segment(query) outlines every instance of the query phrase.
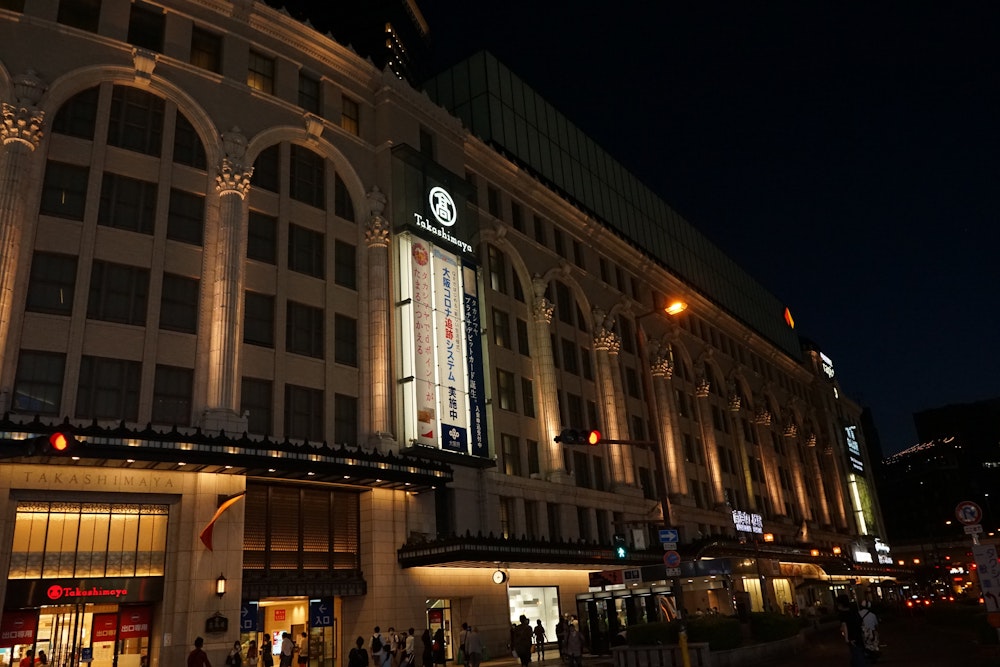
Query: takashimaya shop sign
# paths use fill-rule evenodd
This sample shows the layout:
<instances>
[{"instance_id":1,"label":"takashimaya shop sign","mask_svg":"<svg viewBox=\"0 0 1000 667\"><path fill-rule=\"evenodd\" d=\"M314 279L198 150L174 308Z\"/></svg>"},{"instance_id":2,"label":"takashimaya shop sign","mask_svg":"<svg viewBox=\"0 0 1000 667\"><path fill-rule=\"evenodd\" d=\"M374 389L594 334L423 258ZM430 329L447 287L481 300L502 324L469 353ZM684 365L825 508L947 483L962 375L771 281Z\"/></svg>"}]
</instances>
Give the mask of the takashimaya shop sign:
<instances>
[{"instance_id":1,"label":"takashimaya shop sign","mask_svg":"<svg viewBox=\"0 0 1000 667\"><path fill-rule=\"evenodd\" d=\"M763 534L763 526L762 515L750 513L740 510L733 510L732 514L734 526L737 531L759 534Z\"/></svg>"},{"instance_id":2,"label":"takashimaya shop sign","mask_svg":"<svg viewBox=\"0 0 1000 667\"><path fill-rule=\"evenodd\" d=\"M413 233L404 232L397 235L400 284L400 327L402 397L405 439L411 443L479 457L489 457L485 425L485 399L476 266L470 259L461 257ZM431 219L414 212L415 226L466 252L472 253L472 246L450 234L457 220L458 210L451 195L441 186L429 188L427 196Z\"/></svg>"}]
</instances>

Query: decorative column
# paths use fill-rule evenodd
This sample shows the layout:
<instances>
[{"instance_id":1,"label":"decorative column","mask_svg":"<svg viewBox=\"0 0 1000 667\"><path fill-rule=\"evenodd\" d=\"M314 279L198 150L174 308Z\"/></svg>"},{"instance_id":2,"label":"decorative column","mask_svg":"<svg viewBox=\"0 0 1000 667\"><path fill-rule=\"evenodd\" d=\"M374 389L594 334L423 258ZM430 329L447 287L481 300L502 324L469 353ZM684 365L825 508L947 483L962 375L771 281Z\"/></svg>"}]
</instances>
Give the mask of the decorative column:
<instances>
[{"instance_id":1,"label":"decorative column","mask_svg":"<svg viewBox=\"0 0 1000 667\"><path fill-rule=\"evenodd\" d=\"M806 447L805 454L810 471L813 476L814 482L816 486L816 493L818 497L820 521L824 525L831 525L830 507L828 502L825 488L824 475L818 460L816 445L817 440L815 434L811 434L806 440Z\"/></svg>"},{"instance_id":2,"label":"decorative column","mask_svg":"<svg viewBox=\"0 0 1000 667\"><path fill-rule=\"evenodd\" d=\"M628 430L622 426L621 414L623 404L620 369L618 361L618 355L621 343L620 338L607 327L603 311L594 310L594 344L600 400L605 434L609 440L618 440L627 438ZM634 474L630 452L626 445L609 443L608 448L612 481L614 485L634 486Z\"/></svg>"},{"instance_id":3,"label":"decorative column","mask_svg":"<svg viewBox=\"0 0 1000 667\"><path fill-rule=\"evenodd\" d=\"M727 409L731 417L731 422L735 437L739 459L740 472L746 493L750 511L759 512L753 487L753 477L751 469L751 462L740 418L740 411L742 407L742 398L734 385L729 394Z\"/></svg>"},{"instance_id":4,"label":"decorative column","mask_svg":"<svg viewBox=\"0 0 1000 667\"><path fill-rule=\"evenodd\" d=\"M753 422L757 437L758 449L763 464L765 481L767 486L774 514L778 516L787 516L784 503L784 490L781 484L781 479L779 471L778 455L772 443L770 426L772 422L772 414L765 408L759 408L754 415Z\"/></svg>"},{"instance_id":5,"label":"decorative column","mask_svg":"<svg viewBox=\"0 0 1000 667\"><path fill-rule=\"evenodd\" d=\"M660 438L665 450L664 460L669 487L667 491L669 496L688 495L687 478L684 468L684 457L680 440L675 427L675 413L673 392L670 382L674 368L670 355L669 345L658 351L650 366L653 379L654 396L659 420Z\"/></svg>"},{"instance_id":6,"label":"decorative column","mask_svg":"<svg viewBox=\"0 0 1000 667\"><path fill-rule=\"evenodd\" d=\"M31 70L14 78L15 103L3 102L0 106L2 117L0 124L0 143L3 147L0 157L0 373L5 369L5 358L13 310L14 291L23 249L33 243L35 216L26 214L25 206L28 176L32 171L29 165L31 157L43 137L44 112L36 106L46 88L41 81ZM0 410L6 410L10 406L2 405Z\"/></svg>"},{"instance_id":7,"label":"decorative column","mask_svg":"<svg viewBox=\"0 0 1000 667\"><path fill-rule=\"evenodd\" d=\"M219 198L219 222L217 242L214 249L213 298L208 375L208 405L203 418L203 428L210 431L223 430L240 433L246 429L246 421L239 413L240 363L243 323L243 293L248 220L248 209L246 198L249 191L253 167L244 165L247 141L238 127L222 135L225 154L220 163L216 180L216 188Z\"/></svg>"},{"instance_id":8,"label":"decorative column","mask_svg":"<svg viewBox=\"0 0 1000 667\"><path fill-rule=\"evenodd\" d=\"M794 423L790 422L784 427L784 436L787 440L788 458L791 468L790 472L798 506L802 519L809 520L814 519L806 490L804 467L799 451L797 435L798 429Z\"/></svg>"},{"instance_id":9,"label":"decorative column","mask_svg":"<svg viewBox=\"0 0 1000 667\"><path fill-rule=\"evenodd\" d=\"M720 508L724 506L726 501L719 458L719 453L714 428L709 409L708 398L710 394L711 384L703 374L696 384L695 393L695 407L702 437L705 459L710 482L713 507Z\"/></svg>"},{"instance_id":10,"label":"decorative column","mask_svg":"<svg viewBox=\"0 0 1000 667\"><path fill-rule=\"evenodd\" d=\"M365 240L368 254L367 289L368 315L368 367L371 374L370 397L370 411L368 427L370 438L374 441L392 438L389 411L390 399L389 324L390 291L389 268L390 225L383 214L387 199L376 185L366 196L370 213L366 223Z\"/></svg>"},{"instance_id":11,"label":"decorative column","mask_svg":"<svg viewBox=\"0 0 1000 667\"><path fill-rule=\"evenodd\" d=\"M546 281L537 275L532 278L532 316L531 343L535 370L538 378L538 388L536 392L540 431L540 435L547 453L547 468L543 473L547 479L554 481L569 481L565 466L561 445L554 440L562 425L558 407L558 389L554 367L550 327L555 306L545 297Z\"/></svg>"}]
</instances>

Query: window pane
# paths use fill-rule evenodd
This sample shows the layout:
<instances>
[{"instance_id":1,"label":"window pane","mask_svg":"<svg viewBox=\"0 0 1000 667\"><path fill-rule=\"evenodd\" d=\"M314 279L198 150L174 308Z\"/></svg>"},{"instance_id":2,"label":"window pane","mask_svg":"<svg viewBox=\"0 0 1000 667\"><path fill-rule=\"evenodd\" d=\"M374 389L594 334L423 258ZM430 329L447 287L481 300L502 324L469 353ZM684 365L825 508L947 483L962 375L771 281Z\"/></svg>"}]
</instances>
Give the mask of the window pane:
<instances>
[{"instance_id":1,"label":"window pane","mask_svg":"<svg viewBox=\"0 0 1000 667\"><path fill-rule=\"evenodd\" d=\"M265 55L255 51L250 51L247 80L247 85L254 89L267 94L273 94L274 88L274 78L275 64L273 59Z\"/></svg>"},{"instance_id":2,"label":"window pane","mask_svg":"<svg viewBox=\"0 0 1000 667\"><path fill-rule=\"evenodd\" d=\"M156 184L113 173L105 173L103 177L98 222L103 225L152 235L154 229L157 188Z\"/></svg>"},{"instance_id":3,"label":"window pane","mask_svg":"<svg viewBox=\"0 0 1000 667\"><path fill-rule=\"evenodd\" d=\"M248 221L248 236L247 255L248 259L253 259L271 264L276 264L277 226L277 218L259 212L250 210Z\"/></svg>"},{"instance_id":4,"label":"window pane","mask_svg":"<svg viewBox=\"0 0 1000 667\"><path fill-rule=\"evenodd\" d=\"M95 87L78 93L64 103L55 116L52 126L52 131L56 133L91 140L94 136L96 120L99 88ZM64 3L60 3L60 12L62 12ZM95 21L98 14L94 14ZM96 25L93 31L96 32Z\"/></svg>"},{"instance_id":5,"label":"window pane","mask_svg":"<svg viewBox=\"0 0 1000 667\"><path fill-rule=\"evenodd\" d=\"M272 423L272 382L268 380L249 378L243 378L241 390L241 412L248 415L248 432L257 435L269 435L273 434Z\"/></svg>"},{"instance_id":6,"label":"window pane","mask_svg":"<svg viewBox=\"0 0 1000 667\"><path fill-rule=\"evenodd\" d=\"M132 5L130 17L127 41L136 46L158 52L163 52L165 17L162 10L137 3Z\"/></svg>"},{"instance_id":7,"label":"window pane","mask_svg":"<svg viewBox=\"0 0 1000 667\"><path fill-rule=\"evenodd\" d=\"M335 214L339 217L352 222L356 222L356 218L352 200L348 191L345 183L338 173L335 177Z\"/></svg>"},{"instance_id":8,"label":"window pane","mask_svg":"<svg viewBox=\"0 0 1000 667\"><path fill-rule=\"evenodd\" d=\"M217 73L221 72L222 36L194 26L192 33L190 63L196 66Z\"/></svg>"},{"instance_id":9,"label":"window pane","mask_svg":"<svg viewBox=\"0 0 1000 667\"><path fill-rule=\"evenodd\" d=\"M247 292L245 298L244 342L267 347L274 347L274 297L269 295Z\"/></svg>"},{"instance_id":10,"label":"window pane","mask_svg":"<svg viewBox=\"0 0 1000 667\"><path fill-rule=\"evenodd\" d=\"M148 270L105 262L95 261L92 268L87 313L88 318L141 326L145 324L149 274Z\"/></svg>"},{"instance_id":11,"label":"window pane","mask_svg":"<svg viewBox=\"0 0 1000 667\"><path fill-rule=\"evenodd\" d=\"M87 183L90 170L86 167L57 162L49 160L47 164L39 213L77 220L83 219L87 195Z\"/></svg>"},{"instance_id":12,"label":"window pane","mask_svg":"<svg viewBox=\"0 0 1000 667\"><path fill-rule=\"evenodd\" d=\"M168 216L167 238L195 245L202 245L203 236L204 198L205 197L175 189L171 189Z\"/></svg>"},{"instance_id":13,"label":"window pane","mask_svg":"<svg viewBox=\"0 0 1000 667\"><path fill-rule=\"evenodd\" d=\"M161 298L160 319L160 328L188 333L196 333L197 329L199 297L199 280L171 274L164 274Z\"/></svg>"},{"instance_id":14,"label":"window pane","mask_svg":"<svg viewBox=\"0 0 1000 667\"><path fill-rule=\"evenodd\" d=\"M28 311L67 315L71 314L73 303L77 265L77 257L36 251L32 260L26 307Z\"/></svg>"},{"instance_id":15,"label":"window pane","mask_svg":"<svg viewBox=\"0 0 1000 667\"><path fill-rule=\"evenodd\" d=\"M357 356L357 321L353 318L348 317L340 314L335 314L335 362L351 366L357 366L358 361Z\"/></svg>"},{"instance_id":16,"label":"window pane","mask_svg":"<svg viewBox=\"0 0 1000 667\"><path fill-rule=\"evenodd\" d=\"M289 352L319 358L324 358L323 333L323 310L321 309L289 301L286 310L286 350Z\"/></svg>"},{"instance_id":17,"label":"window pane","mask_svg":"<svg viewBox=\"0 0 1000 667\"><path fill-rule=\"evenodd\" d=\"M178 112L176 116L173 155L173 162L193 167L198 169L205 170L207 165L207 160L203 143L191 123L182 113Z\"/></svg>"},{"instance_id":18,"label":"window pane","mask_svg":"<svg viewBox=\"0 0 1000 667\"><path fill-rule=\"evenodd\" d=\"M291 145L290 188L289 194L292 198L320 209L325 209L324 183L325 179L325 161L323 157L306 148L296 145Z\"/></svg>"},{"instance_id":19,"label":"window pane","mask_svg":"<svg viewBox=\"0 0 1000 667\"><path fill-rule=\"evenodd\" d=\"M157 365L155 374L152 413L152 422L157 423L182 426L190 425L191 414L193 387L193 370L171 366Z\"/></svg>"},{"instance_id":20,"label":"window pane","mask_svg":"<svg viewBox=\"0 0 1000 667\"><path fill-rule=\"evenodd\" d=\"M164 104L162 99L144 91L124 86L116 86L113 91L108 137L108 144L115 146L160 157L163 126Z\"/></svg>"},{"instance_id":21,"label":"window pane","mask_svg":"<svg viewBox=\"0 0 1000 667\"><path fill-rule=\"evenodd\" d=\"M18 360L13 399L13 411L24 414L59 415L61 408L61 398L65 361L65 354L22 350Z\"/></svg>"},{"instance_id":22,"label":"window pane","mask_svg":"<svg viewBox=\"0 0 1000 667\"><path fill-rule=\"evenodd\" d=\"M309 440L313 442L320 442L324 441L323 428L323 391L292 385L286 385L285 398L285 431L289 437Z\"/></svg>"},{"instance_id":23,"label":"window pane","mask_svg":"<svg viewBox=\"0 0 1000 667\"><path fill-rule=\"evenodd\" d=\"M98 357L82 356L75 415L78 418L93 419L108 419L136 421L138 417L139 384L141 368L141 364L137 362Z\"/></svg>"},{"instance_id":24,"label":"window pane","mask_svg":"<svg viewBox=\"0 0 1000 667\"><path fill-rule=\"evenodd\" d=\"M252 185L276 193L279 191L279 145L273 145L262 151L257 157L254 164L254 169L252 179Z\"/></svg>"},{"instance_id":25,"label":"window pane","mask_svg":"<svg viewBox=\"0 0 1000 667\"><path fill-rule=\"evenodd\" d=\"M325 276L325 255L324 251L325 245L324 234L290 223L288 237L288 266L290 270L321 278Z\"/></svg>"},{"instance_id":26,"label":"window pane","mask_svg":"<svg viewBox=\"0 0 1000 667\"><path fill-rule=\"evenodd\" d=\"M357 289L356 250L356 246L336 239L335 244L335 284L352 289Z\"/></svg>"}]
</instances>

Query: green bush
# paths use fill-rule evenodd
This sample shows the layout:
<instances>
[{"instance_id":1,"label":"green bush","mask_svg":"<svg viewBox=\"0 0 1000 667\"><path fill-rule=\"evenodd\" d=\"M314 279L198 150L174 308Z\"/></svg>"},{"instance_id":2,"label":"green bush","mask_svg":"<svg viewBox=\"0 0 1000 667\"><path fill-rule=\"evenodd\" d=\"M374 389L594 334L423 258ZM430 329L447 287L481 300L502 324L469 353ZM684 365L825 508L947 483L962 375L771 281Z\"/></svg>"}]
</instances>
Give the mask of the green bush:
<instances>
[{"instance_id":1,"label":"green bush","mask_svg":"<svg viewBox=\"0 0 1000 667\"><path fill-rule=\"evenodd\" d=\"M689 619L686 625L688 642L708 643L711 650L725 650L739 647L743 641L739 621L735 618L720 616L705 616ZM668 623L662 622L634 625L628 628L626 635L629 646L675 645L679 642L680 621L673 621Z\"/></svg>"},{"instance_id":2,"label":"green bush","mask_svg":"<svg viewBox=\"0 0 1000 667\"><path fill-rule=\"evenodd\" d=\"M798 619L792 616L771 612L752 612L750 616L750 622L751 636L757 641L764 642L775 641L797 635L802 626Z\"/></svg>"}]
</instances>

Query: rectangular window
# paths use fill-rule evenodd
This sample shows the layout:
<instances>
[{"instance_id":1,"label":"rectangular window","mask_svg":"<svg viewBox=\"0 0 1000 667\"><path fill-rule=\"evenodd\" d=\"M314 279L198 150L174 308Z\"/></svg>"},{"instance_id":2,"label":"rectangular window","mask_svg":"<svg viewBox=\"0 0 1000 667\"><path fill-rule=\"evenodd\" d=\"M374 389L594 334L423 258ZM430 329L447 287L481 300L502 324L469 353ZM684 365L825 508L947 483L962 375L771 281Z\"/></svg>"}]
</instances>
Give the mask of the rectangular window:
<instances>
[{"instance_id":1,"label":"rectangular window","mask_svg":"<svg viewBox=\"0 0 1000 667\"><path fill-rule=\"evenodd\" d=\"M288 300L286 310L286 351L292 353L318 358L324 358L323 331L323 309L309 306Z\"/></svg>"},{"instance_id":2,"label":"rectangular window","mask_svg":"<svg viewBox=\"0 0 1000 667\"><path fill-rule=\"evenodd\" d=\"M189 369L157 364L155 374L152 411L151 419L153 423L180 426L190 426L193 394L193 370Z\"/></svg>"},{"instance_id":3,"label":"rectangular window","mask_svg":"<svg viewBox=\"0 0 1000 667\"><path fill-rule=\"evenodd\" d=\"M145 326L149 277L149 271L145 269L100 261L95 261L92 268L87 310L87 318L140 326Z\"/></svg>"},{"instance_id":4,"label":"rectangular window","mask_svg":"<svg viewBox=\"0 0 1000 667\"><path fill-rule=\"evenodd\" d=\"M493 328L493 343L499 347L510 349L511 347L509 320L509 314L495 308L492 310Z\"/></svg>"},{"instance_id":5,"label":"rectangular window","mask_svg":"<svg viewBox=\"0 0 1000 667\"><path fill-rule=\"evenodd\" d=\"M138 362L84 355L81 359L80 373L77 392L75 417L81 419L100 419L138 421L139 388L142 365Z\"/></svg>"},{"instance_id":6,"label":"rectangular window","mask_svg":"<svg viewBox=\"0 0 1000 667\"><path fill-rule=\"evenodd\" d=\"M550 541L561 540L561 503L546 503L548 536Z\"/></svg>"},{"instance_id":7,"label":"rectangular window","mask_svg":"<svg viewBox=\"0 0 1000 667\"><path fill-rule=\"evenodd\" d=\"M357 335L357 320L348 316L336 313L334 324L335 362L354 367L358 366Z\"/></svg>"},{"instance_id":8,"label":"rectangular window","mask_svg":"<svg viewBox=\"0 0 1000 667\"><path fill-rule=\"evenodd\" d=\"M645 422L641 416L634 415L632 418L632 438L641 441L646 439Z\"/></svg>"},{"instance_id":9,"label":"rectangular window","mask_svg":"<svg viewBox=\"0 0 1000 667\"><path fill-rule=\"evenodd\" d=\"M578 533L581 540L585 542L590 542L592 539L592 535L590 521L590 513L588 508L582 507L577 507L577 513Z\"/></svg>"},{"instance_id":10,"label":"rectangular window","mask_svg":"<svg viewBox=\"0 0 1000 667\"><path fill-rule=\"evenodd\" d=\"M575 239L572 241L574 264L580 268L586 270L586 265L584 251L582 243Z\"/></svg>"},{"instance_id":11,"label":"rectangular window","mask_svg":"<svg viewBox=\"0 0 1000 667\"><path fill-rule=\"evenodd\" d=\"M245 295L244 324L243 339L245 343L269 347L274 347L274 296L247 291Z\"/></svg>"},{"instance_id":12,"label":"rectangular window","mask_svg":"<svg viewBox=\"0 0 1000 667\"><path fill-rule=\"evenodd\" d=\"M339 444L358 445L358 401L356 397L339 394L334 395L334 427L335 441Z\"/></svg>"},{"instance_id":13,"label":"rectangular window","mask_svg":"<svg viewBox=\"0 0 1000 667\"><path fill-rule=\"evenodd\" d=\"M512 201L511 204L511 211L512 215L511 222L514 229L524 234L524 222L523 209L519 203Z\"/></svg>"},{"instance_id":14,"label":"rectangular window","mask_svg":"<svg viewBox=\"0 0 1000 667\"><path fill-rule=\"evenodd\" d=\"M578 374L579 370L577 352L577 345L572 339L561 338L563 369L569 373Z\"/></svg>"},{"instance_id":15,"label":"rectangular window","mask_svg":"<svg viewBox=\"0 0 1000 667\"><path fill-rule=\"evenodd\" d=\"M323 391L294 385L285 384L285 402L284 413L285 433L291 438L308 440L317 443L324 441Z\"/></svg>"},{"instance_id":16,"label":"rectangular window","mask_svg":"<svg viewBox=\"0 0 1000 667\"><path fill-rule=\"evenodd\" d=\"M254 164L253 179L253 187L276 193L279 192L280 178L280 160L279 145L275 144L259 152Z\"/></svg>"},{"instance_id":17,"label":"rectangular window","mask_svg":"<svg viewBox=\"0 0 1000 667\"><path fill-rule=\"evenodd\" d=\"M589 468L589 460L585 452L573 451L573 469L576 485L582 488L591 488L591 478Z\"/></svg>"},{"instance_id":18,"label":"rectangular window","mask_svg":"<svg viewBox=\"0 0 1000 667\"><path fill-rule=\"evenodd\" d=\"M217 73L221 73L222 51L222 39L220 35L195 26L192 31L190 63L200 68Z\"/></svg>"},{"instance_id":19,"label":"rectangular window","mask_svg":"<svg viewBox=\"0 0 1000 667\"><path fill-rule=\"evenodd\" d=\"M587 426L590 428L598 428L600 422L599 422L596 402L591 400L586 400L587 418Z\"/></svg>"},{"instance_id":20,"label":"rectangular window","mask_svg":"<svg viewBox=\"0 0 1000 667\"><path fill-rule=\"evenodd\" d=\"M318 78L304 72L300 71L298 77L298 103L301 108L306 111L317 115L321 115L321 84Z\"/></svg>"},{"instance_id":21,"label":"rectangular window","mask_svg":"<svg viewBox=\"0 0 1000 667\"><path fill-rule=\"evenodd\" d=\"M157 157L161 154L164 117L164 99L140 89L126 86L114 86L113 91L107 144Z\"/></svg>"},{"instance_id":22,"label":"rectangular window","mask_svg":"<svg viewBox=\"0 0 1000 667\"><path fill-rule=\"evenodd\" d=\"M610 544L609 526L608 515L608 511L604 509L597 509L596 513L597 539L598 543L603 545Z\"/></svg>"},{"instance_id":23,"label":"rectangular window","mask_svg":"<svg viewBox=\"0 0 1000 667\"><path fill-rule=\"evenodd\" d=\"M98 220L97 224L152 235L154 230L157 193L157 187L155 183L134 179L126 176L105 172L103 176Z\"/></svg>"},{"instance_id":24,"label":"rectangular window","mask_svg":"<svg viewBox=\"0 0 1000 667\"><path fill-rule=\"evenodd\" d=\"M346 96L342 96L341 125L342 129L354 135L359 135L359 122L360 116L358 103L354 100Z\"/></svg>"},{"instance_id":25,"label":"rectangular window","mask_svg":"<svg viewBox=\"0 0 1000 667\"><path fill-rule=\"evenodd\" d=\"M22 350L19 357L13 391L12 408L14 412L32 415L59 415L61 411L61 399L66 355L58 353Z\"/></svg>"},{"instance_id":26,"label":"rectangular window","mask_svg":"<svg viewBox=\"0 0 1000 667\"><path fill-rule=\"evenodd\" d=\"M496 218L501 218L500 203L500 193L498 189L492 186L488 186L487 189L488 210L490 215Z\"/></svg>"},{"instance_id":27,"label":"rectangular window","mask_svg":"<svg viewBox=\"0 0 1000 667\"><path fill-rule=\"evenodd\" d=\"M271 264L276 264L277 228L278 221L275 217L251 210L248 219L248 235L247 258L256 260Z\"/></svg>"},{"instance_id":28,"label":"rectangular window","mask_svg":"<svg viewBox=\"0 0 1000 667\"><path fill-rule=\"evenodd\" d=\"M101 0L60 0L57 16L58 23L94 33L98 31L101 6Z\"/></svg>"},{"instance_id":29,"label":"rectangular window","mask_svg":"<svg viewBox=\"0 0 1000 667\"><path fill-rule=\"evenodd\" d=\"M249 378L244 377L241 383L241 413L247 414L248 426L248 433L256 435L271 435L273 431L272 383L270 380Z\"/></svg>"},{"instance_id":30,"label":"rectangular window","mask_svg":"<svg viewBox=\"0 0 1000 667\"><path fill-rule=\"evenodd\" d=\"M251 88L266 94L273 94L274 90L275 76L275 63L274 59L256 51L250 50L249 57L247 80L247 85Z\"/></svg>"},{"instance_id":31,"label":"rectangular window","mask_svg":"<svg viewBox=\"0 0 1000 667\"><path fill-rule=\"evenodd\" d=\"M532 440L527 440L526 442L528 458L528 471L529 475L538 475L540 470L539 442Z\"/></svg>"},{"instance_id":32,"label":"rectangular window","mask_svg":"<svg viewBox=\"0 0 1000 667\"><path fill-rule=\"evenodd\" d=\"M501 294L507 294L508 290L506 264L506 258L501 250L492 245L487 245L487 252L488 255L487 260L490 279L490 288Z\"/></svg>"},{"instance_id":33,"label":"rectangular window","mask_svg":"<svg viewBox=\"0 0 1000 667\"><path fill-rule=\"evenodd\" d=\"M603 458L595 456L593 459L593 489L601 491L605 490L605 475L603 462Z\"/></svg>"},{"instance_id":34,"label":"rectangular window","mask_svg":"<svg viewBox=\"0 0 1000 667\"><path fill-rule=\"evenodd\" d=\"M186 165L201 170L205 170L207 165L207 159L203 143L191 123L182 113L178 112L175 118L175 130L173 152L173 161L178 164Z\"/></svg>"},{"instance_id":35,"label":"rectangular window","mask_svg":"<svg viewBox=\"0 0 1000 667\"><path fill-rule=\"evenodd\" d=\"M159 328L193 334L197 332L199 297L199 279L164 273L163 278L160 309Z\"/></svg>"},{"instance_id":36,"label":"rectangular window","mask_svg":"<svg viewBox=\"0 0 1000 667\"><path fill-rule=\"evenodd\" d=\"M322 210L326 210L325 193L325 159L321 156L305 147L292 144L290 156L291 156L289 194L291 198Z\"/></svg>"},{"instance_id":37,"label":"rectangular window","mask_svg":"<svg viewBox=\"0 0 1000 667\"><path fill-rule=\"evenodd\" d=\"M346 185L340 174L335 174L334 179L335 190L334 195L335 215L351 222L356 222L356 216L351 197Z\"/></svg>"},{"instance_id":38,"label":"rectangular window","mask_svg":"<svg viewBox=\"0 0 1000 667\"><path fill-rule=\"evenodd\" d=\"M163 10L149 5L134 3L131 8L127 40L132 45L159 53L163 51L163 47L165 27L165 16Z\"/></svg>"},{"instance_id":39,"label":"rectangular window","mask_svg":"<svg viewBox=\"0 0 1000 667\"><path fill-rule=\"evenodd\" d=\"M575 428L590 428L591 424L584 424L583 400L581 396L567 392L566 397L567 419L566 427Z\"/></svg>"},{"instance_id":40,"label":"rectangular window","mask_svg":"<svg viewBox=\"0 0 1000 667\"><path fill-rule=\"evenodd\" d=\"M516 330L518 349L519 353L524 356L530 357L530 350L528 334L527 322L521 319L516 319Z\"/></svg>"},{"instance_id":41,"label":"rectangular window","mask_svg":"<svg viewBox=\"0 0 1000 667\"><path fill-rule=\"evenodd\" d=\"M591 351L587 348L580 346L580 356L582 375L586 380L593 380L593 372L591 358Z\"/></svg>"},{"instance_id":42,"label":"rectangular window","mask_svg":"<svg viewBox=\"0 0 1000 667\"><path fill-rule=\"evenodd\" d=\"M77 258L73 256L41 252L35 252L32 260L26 306L27 311L64 315L72 314L77 266Z\"/></svg>"},{"instance_id":43,"label":"rectangular window","mask_svg":"<svg viewBox=\"0 0 1000 667\"><path fill-rule=\"evenodd\" d=\"M626 367L625 371L626 387L628 395L635 398L642 398L641 390L637 373L635 369L630 367Z\"/></svg>"},{"instance_id":44,"label":"rectangular window","mask_svg":"<svg viewBox=\"0 0 1000 667\"><path fill-rule=\"evenodd\" d=\"M568 286L561 282L555 282L556 310L559 321L572 325L575 324L574 319L576 307L576 302L572 295Z\"/></svg>"},{"instance_id":45,"label":"rectangular window","mask_svg":"<svg viewBox=\"0 0 1000 667\"><path fill-rule=\"evenodd\" d=\"M52 132L90 140L94 138L99 92L99 87L95 86L74 95L61 106L52 122ZM64 6L60 3L60 9Z\"/></svg>"},{"instance_id":46,"label":"rectangular window","mask_svg":"<svg viewBox=\"0 0 1000 667\"><path fill-rule=\"evenodd\" d=\"M533 381L527 378L522 378L522 399L524 411L524 415L528 417L534 418L536 414L533 390Z\"/></svg>"},{"instance_id":47,"label":"rectangular window","mask_svg":"<svg viewBox=\"0 0 1000 667\"><path fill-rule=\"evenodd\" d=\"M323 278L325 274L325 242L323 233L315 231L293 224L289 224L288 237L288 268L294 271L319 278Z\"/></svg>"},{"instance_id":48,"label":"rectangular window","mask_svg":"<svg viewBox=\"0 0 1000 667\"><path fill-rule=\"evenodd\" d=\"M516 402L516 393L513 373L498 368L497 373L497 392L499 405L500 409L514 411L517 409Z\"/></svg>"},{"instance_id":49,"label":"rectangular window","mask_svg":"<svg viewBox=\"0 0 1000 667\"><path fill-rule=\"evenodd\" d=\"M507 497L500 497L499 507L500 517L500 529L501 537L508 539L513 535L512 519L513 515L513 498Z\"/></svg>"},{"instance_id":50,"label":"rectangular window","mask_svg":"<svg viewBox=\"0 0 1000 667\"><path fill-rule=\"evenodd\" d=\"M354 290L357 290L356 246L336 239L334 243L335 263L335 283L343 287Z\"/></svg>"},{"instance_id":51,"label":"rectangular window","mask_svg":"<svg viewBox=\"0 0 1000 667\"><path fill-rule=\"evenodd\" d=\"M47 215L83 221L87 196L87 184L89 177L89 168L50 160L47 162L40 207L40 213Z\"/></svg>"},{"instance_id":52,"label":"rectangular window","mask_svg":"<svg viewBox=\"0 0 1000 667\"><path fill-rule=\"evenodd\" d=\"M565 257L565 239L564 234L561 229L554 227L553 230L553 235L554 249L559 257Z\"/></svg>"},{"instance_id":53,"label":"rectangular window","mask_svg":"<svg viewBox=\"0 0 1000 667\"><path fill-rule=\"evenodd\" d=\"M600 275L602 282L610 284L610 273L608 260L603 257L599 257L599 263Z\"/></svg>"},{"instance_id":54,"label":"rectangular window","mask_svg":"<svg viewBox=\"0 0 1000 667\"><path fill-rule=\"evenodd\" d=\"M205 200L203 196L171 188L170 196L167 231L167 238L194 245L201 246L203 242L203 236Z\"/></svg>"},{"instance_id":55,"label":"rectangular window","mask_svg":"<svg viewBox=\"0 0 1000 667\"><path fill-rule=\"evenodd\" d=\"M501 449L503 457L504 472L508 475L515 476L521 476L522 470L519 441L516 436L501 433Z\"/></svg>"},{"instance_id":56,"label":"rectangular window","mask_svg":"<svg viewBox=\"0 0 1000 667\"><path fill-rule=\"evenodd\" d=\"M544 245L546 244L546 235L545 222L541 217L536 215L537 216L533 216L534 230L534 237L537 243Z\"/></svg>"}]
</instances>

